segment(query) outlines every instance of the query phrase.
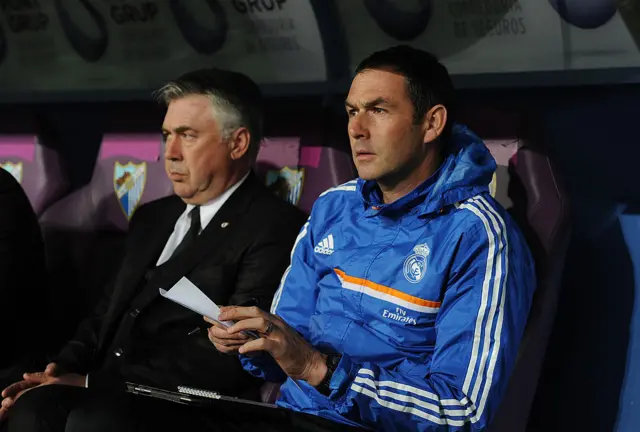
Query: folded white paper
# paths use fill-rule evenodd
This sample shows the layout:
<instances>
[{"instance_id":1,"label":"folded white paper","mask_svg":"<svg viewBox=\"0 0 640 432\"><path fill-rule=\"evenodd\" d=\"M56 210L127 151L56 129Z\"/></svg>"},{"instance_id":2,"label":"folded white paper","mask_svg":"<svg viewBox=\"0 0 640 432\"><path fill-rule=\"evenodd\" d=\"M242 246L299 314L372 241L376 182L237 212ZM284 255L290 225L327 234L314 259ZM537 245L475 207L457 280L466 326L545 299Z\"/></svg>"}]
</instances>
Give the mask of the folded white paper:
<instances>
[{"instance_id":1,"label":"folded white paper","mask_svg":"<svg viewBox=\"0 0 640 432\"><path fill-rule=\"evenodd\" d=\"M195 285L185 277L182 277L170 290L159 289L161 295L166 298L187 308L201 315L216 321L227 327L233 326L234 321L221 321L218 319L220 312L220 308Z\"/></svg>"}]
</instances>

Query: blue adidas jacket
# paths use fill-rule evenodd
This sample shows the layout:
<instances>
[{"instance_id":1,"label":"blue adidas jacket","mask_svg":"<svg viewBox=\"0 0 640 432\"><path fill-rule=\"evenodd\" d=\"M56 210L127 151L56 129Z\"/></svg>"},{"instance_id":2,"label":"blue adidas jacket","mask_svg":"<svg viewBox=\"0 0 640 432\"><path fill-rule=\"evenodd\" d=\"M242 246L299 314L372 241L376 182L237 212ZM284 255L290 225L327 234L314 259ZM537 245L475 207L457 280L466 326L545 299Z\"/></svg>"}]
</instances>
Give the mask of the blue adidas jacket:
<instances>
[{"instance_id":1,"label":"blue adidas jacket","mask_svg":"<svg viewBox=\"0 0 640 432\"><path fill-rule=\"evenodd\" d=\"M408 195L389 205L383 204L374 183L359 179L328 190L319 197L294 246L291 264L274 299L272 309L320 351L344 354L331 381L332 394L327 398L305 382L288 379L282 387L278 405L345 423L383 431L408 430L483 430L493 416L504 393L524 329L536 282L532 258L521 234L505 210L490 195L487 189L497 164L480 139L463 126L455 126L453 140L455 148L434 176ZM269 355L240 358L248 372L274 382L287 378Z\"/></svg>"}]
</instances>

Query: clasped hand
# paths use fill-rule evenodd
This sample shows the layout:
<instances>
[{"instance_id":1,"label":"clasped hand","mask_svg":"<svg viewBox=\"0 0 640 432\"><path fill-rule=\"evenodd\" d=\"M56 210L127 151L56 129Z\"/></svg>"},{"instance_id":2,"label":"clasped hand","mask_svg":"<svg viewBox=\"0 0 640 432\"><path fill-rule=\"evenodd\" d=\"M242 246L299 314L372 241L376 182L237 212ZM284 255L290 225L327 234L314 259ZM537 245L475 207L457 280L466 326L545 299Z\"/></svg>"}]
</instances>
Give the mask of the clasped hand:
<instances>
[{"instance_id":1,"label":"clasped hand","mask_svg":"<svg viewBox=\"0 0 640 432\"><path fill-rule=\"evenodd\" d=\"M263 351L269 353L275 360L283 371L291 378L304 380L313 386L320 385L327 371L326 367L325 356L310 345L298 332L277 316L266 312L256 307L246 307L230 306L221 308L220 321L236 321L233 326L226 328L220 324L205 317L205 320L213 325L208 332L209 339L220 352L227 354L236 354L251 355ZM247 330L255 332L261 337L253 339L241 332Z\"/></svg>"},{"instance_id":2,"label":"clasped hand","mask_svg":"<svg viewBox=\"0 0 640 432\"><path fill-rule=\"evenodd\" d=\"M23 374L24 379L13 384L4 389L1 394L3 399L0 408L0 424L6 416L8 411L14 404L19 397L29 390L39 386L57 384L84 387L86 377L78 374L71 374L67 373L55 363L50 363L43 372L27 373Z\"/></svg>"}]
</instances>

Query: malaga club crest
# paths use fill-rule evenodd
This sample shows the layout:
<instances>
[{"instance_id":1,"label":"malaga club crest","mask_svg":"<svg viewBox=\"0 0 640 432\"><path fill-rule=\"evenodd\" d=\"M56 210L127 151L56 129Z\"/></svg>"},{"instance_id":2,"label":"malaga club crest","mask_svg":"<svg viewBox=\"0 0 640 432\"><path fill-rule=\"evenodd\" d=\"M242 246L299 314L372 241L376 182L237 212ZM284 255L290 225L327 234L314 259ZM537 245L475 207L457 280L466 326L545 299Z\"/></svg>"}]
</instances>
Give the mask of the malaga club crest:
<instances>
[{"instance_id":1,"label":"malaga club crest","mask_svg":"<svg viewBox=\"0 0 640 432\"><path fill-rule=\"evenodd\" d=\"M428 244L420 244L413 248L414 253L407 257L403 266L404 277L411 283L417 283L421 281L426 274L427 266L427 257L431 251L427 245Z\"/></svg>"},{"instance_id":2,"label":"malaga club crest","mask_svg":"<svg viewBox=\"0 0 640 432\"><path fill-rule=\"evenodd\" d=\"M23 174L23 162L12 163L14 162L4 162L0 163L0 167L7 171L20 183L22 182Z\"/></svg>"},{"instance_id":3,"label":"malaga club crest","mask_svg":"<svg viewBox=\"0 0 640 432\"><path fill-rule=\"evenodd\" d=\"M296 170L285 167L280 170L273 170L268 172L266 178L266 184L274 193L290 203L297 206L303 190L304 174L304 170L303 168Z\"/></svg>"},{"instance_id":4,"label":"malaga club crest","mask_svg":"<svg viewBox=\"0 0 640 432\"><path fill-rule=\"evenodd\" d=\"M120 205L129 220L132 216L140 201L143 193L146 181L146 171L147 167L146 162L135 164L131 161L124 165L116 162L114 166L114 189Z\"/></svg>"}]
</instances>

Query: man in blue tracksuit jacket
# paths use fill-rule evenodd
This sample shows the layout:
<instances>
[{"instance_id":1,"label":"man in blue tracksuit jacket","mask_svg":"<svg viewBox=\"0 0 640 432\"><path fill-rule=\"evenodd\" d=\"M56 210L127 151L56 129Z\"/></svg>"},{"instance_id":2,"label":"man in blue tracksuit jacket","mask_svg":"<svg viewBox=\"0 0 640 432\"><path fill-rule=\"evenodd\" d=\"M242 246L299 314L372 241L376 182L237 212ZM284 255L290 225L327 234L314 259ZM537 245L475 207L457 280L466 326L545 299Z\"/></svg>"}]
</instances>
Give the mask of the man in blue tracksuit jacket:
<instances>
[{"instance_id":1,"label":"man in blue tracksuit jacket","mask_svg":"<svg viewBox=\"0 0 640 432\"><path fill-rule=\"evenodd\" d=\"M372 55L359 67L346 103L352 150L360 178L328 190L319 197L293 248L291 264L274 299L271 313L245 308L225 308L222 318L239 321L229 332L213 326L209 336L221 352L240 353L245 368L251 373L282 384L278 405L293 411L316 415L339 424L386 431L403 430L482 430L487 427L504 393L526 322L536 282L532 257L520 232L505 210L493 199L487 189L497 165L482 141L463 125L451 126L451 84L446 69L427 53L406 47L396 47ZM250 329L261 333L261 339L248 341L238 331Z\"/></svg>"}]
</instances>

